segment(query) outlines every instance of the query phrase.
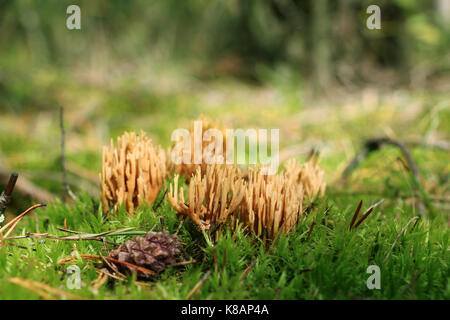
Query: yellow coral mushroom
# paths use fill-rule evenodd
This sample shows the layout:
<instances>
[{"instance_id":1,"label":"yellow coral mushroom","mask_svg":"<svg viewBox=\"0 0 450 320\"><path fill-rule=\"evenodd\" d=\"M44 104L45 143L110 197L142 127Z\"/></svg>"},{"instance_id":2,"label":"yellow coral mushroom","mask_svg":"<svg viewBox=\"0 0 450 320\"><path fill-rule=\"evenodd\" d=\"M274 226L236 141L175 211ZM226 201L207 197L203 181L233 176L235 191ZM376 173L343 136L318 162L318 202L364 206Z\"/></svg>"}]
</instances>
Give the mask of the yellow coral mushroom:
<instances>
[{"instance_id":1,"label":"yellow coral mushroom","mask_svg":"<svg viewBox=\"0 0 450 320\"><path fill-rule=\"evenodd\" d=\"M152 142L143 131L138 135L133 132L125 132L122 136L117 138L117 148L111 139L111 145L103 148L102 161L101 184L101 199L103 211L105 214L111 209L125 203L127 211L132 215L136 207L144 203L153 203L157 196L166 176L166 159L165 152L159 146L155 147Z\"/></svg>"},{"instance_id":2,"label":"yellow coral mushroom","mask_svg":"<svg viewBox=\"0 0 450 320\"><path fill-rule=\"evenodd\" d=\"M285 166L286 174L287 178L294 184L301 186L303 189L306 197L310 199L314 199L318 196L323 196L325 191L326 185L324 181L324 170L319 167L317 158L313 157L308 161L302 164L293 159L288 160Z\"/></svg>"},{"instance_id":3,"label":"yellow coral mushroom","mask_svg":"<svg viewBox=\"0 0 450 320\"><path fill-rule=\"evenodd\" d=\"M234 214L235 210L239 207L244 196L245 190L245 183L239 172L239 169L234 166L213 164L207 166L205 174L202 175L200 166L198 167L195 175L193 175L189 183L189 191L188 202L185 201L183 188L178 189L178 175L175 176L174 185L171 184L168 199L175 211L182 215L187 216L203 230L208 230L226 222L229 217Z\"/></svg>"},{"instance_id":4,"label":"yellow coral mushroom","mask_svg":"<svg viewBox=\"0 0 450 320\"><path fill-rule=\"evenodd\" d=\"M222 146L222 152L226 151L226 138L225 130L222 124L215 122L209 118L202 116L192 123L189 134L190 142L189 144L191 149L190 155L191 157L189 163L174 164L172 161L171 152L177 152L170 148L168 149L167 166L169 172L173 172L184 176L189 181L192 176L196 173L198 167L200 167L202 175L206 174L206 169L208 165L205 161L203 151L200 155L196 155L202 157L201 163L196 164L195 161L194 147L195 141L195 123L201 122L201 127L199 132L200 136L202 150L205 150L208 146L216 143L215 137L211 137L211 140L207 141L203 139L203 133L211 129L215 129L221 132L223 137ZM182 157L181 149L178 156ZM179 142L180 141L175 141L174 146ZM214 152L210 155L214 157Z\"/></svg>"},{"instance_id":5,"label":"yellow coral mushroom","mask_svg":"<svg viewBox=\"0 0 450 320\"><path fill-rule=\"evenodd\" d=\"M277 236L279 232L290 232L297 223L299 217L302 213L303 191L302 187L291 183L290 179L283 173L276 175L266 175L262 174L261 168L250 168L248 175L248 185L242 205L242 211L244 223L255 233L259 236L264 236L273 239Z\"/></svg>"}]
</instances>

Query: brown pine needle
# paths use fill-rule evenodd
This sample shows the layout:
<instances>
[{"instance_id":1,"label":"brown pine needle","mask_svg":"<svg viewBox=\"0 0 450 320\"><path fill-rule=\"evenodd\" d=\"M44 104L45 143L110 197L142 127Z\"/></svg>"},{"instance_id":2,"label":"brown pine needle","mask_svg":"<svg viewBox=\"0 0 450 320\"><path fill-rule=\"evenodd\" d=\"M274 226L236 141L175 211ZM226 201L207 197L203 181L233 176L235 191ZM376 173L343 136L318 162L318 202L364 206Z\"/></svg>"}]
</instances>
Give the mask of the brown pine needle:
<instances>
[{"instance_id":1,"label":"brown pine needle","mask_svg":"<svg viewBox=\"0 0 450 320\"><path fill-rule=\"evenodd\" d=\"M99 260L102 258L98 255L80 254L79 257L85 260ZM69 256L67 257L62 259L57 262L61 265L67 264L66 263L78 258L78 256Z\"/></svg>"},{"instance_id":2,"label":"brown pine needle","mask_svg":"<svg viewBox=\"0 0 450 320\"><path fill-rule=\"evenodd\" d=\"M94 280L91 283L91 285L94 290L98 290L108 279L108 275L102 272L98 272L98 277Z\"/></svg>"},{"instance_id":3,"label":"brown pine needle","mask_svg":"<svg viewBox=\"0 0 450 320\"><path fill-rule=\"evenodd\" d=\"M23 239L28 238L44 238L48 239L52 241L69 241L88 240L99 241L108 244L116 246L120 246L120 244L110 241L106 240L105 238L101 238L95 237L91 234L87 234L89 236L87 237L58 237L50 235L47 233L31 233L27 232L26 235L7 237L2 239L5 240ZM57 228L58 230L66 232L79 234L83 234L87 235L85 233L68 230L65 230L61 228Z\"/></svg>"},{"instance_id":4,"label":"brown pine needle","mask_svg":"<svg viewBox=\"0 0 450 320\"><path fill-rule=\"evenodd\" d=\"M186 217L187 216L183 216L177 229L175 233L175 235L179 235L178 234L182 227L185 221Z\"/></svg>"},{"instance_id":5,"label":"brown pine needle","mask_svg":"<svg viewBox=\"0 0 450 320\"><path fill-rule=\"evenodd\" d=\"M48 233L33 233L27 232L26 235L16 236L6 237L2 239L5 240L12 240L17 239L34 238L47 238L49 237Z\"/></svg>"},{"instance_id":6,"label":"brown pine needle","mask_svg":"<svg viewBox=\"0 0 450 320\"><path fill-rule=\"evenodd\" d=\"M186 297L186 300L189 300L193 295L198 293L198 292L210 275L211 274L211 270L207 271L200 280L191 290Z\"/></svg>"},{"instance_id":7,"label":"brown pine needle","mask_svg":"<svg viewBox=\"0 0 450 320\"><path fill-rule=\"evenodd\" d=\"M95 271L100 274L104 274L108 279L108 277L121 281L128 282L128 280L126 277L122 276L118 276L111 273L105 268L100 269ZM134 284L141 286L149 287L152 286L148 283L140 281L134 281Z\"/></svg>"},{"instance_id":8,"label":"brown pine needle","mask_svg":"<svg viewBox=\"0 0 450 320\"><path fill-rule=\"evenodd\" d=\"M157 274L153 271L143 267L135 265L130 263L117 260L113 258L107 257L102 257L105 259L110 262L123 265L128 267L132 269L135 269L149 275L154 275ZM102 258L100 255L96 255L80 254L79 257L86 260L102 260ZM64 264L77 258L79 256L70 256L65 258L64 258L59 261L59 264Z\"/></svg>"},{"instance_id":9,"label":"brown pine needle","mask_svg":"<svg viewBox=\"0 0 450 320\"><path fill-rule=\"evenodd\" d=\"M114 279L122 281L127 281L127 279L125 277L116 275L109 272L106 268L101 268L103 269L97 269L96 272L100 274L103 274Z\"/></svg>"},{"instance_id":10,"label":"brown pine needle","mask_svg":"<svg viewBox=\"0 0 450 320\"><path fill-rule=\"evenodd\" d=\"M45 300L55 300L53 296L51 295L40 289L33 286L30 286L27 282L23 282L22 279L18 278L10 278L9 281L14 284L18 285L35 293Z\"/></svg>"},{"instance_id":11,"label":"brown pine needle","mask_svg":"<svg viewBox=\"0 0 450 320\"><path fill-rule=\"evenodd\" d=\"M352 229L355 222L358 216L363 203L363 201L362 199L359 203L359 204L356 210L350 223L349 229L351 230Z\"/></svg>"},{"instance_id":12,"label":"brown pine needle","mask_svg":"<svg viewBox=\"0 0 450 320\"><path fill-rule=\"evenodd\" d=\"M107 260L114 263L123 265L133 269L135 269L149 275L154 275L157 274L153 271L143 267L135 265L130 263L117 260L113 258L107 257L103 257Z\"/></svg>"},{"instance_id":13,"label":"brown pine needle","mask_svg":"<svg viewBox=\"0 0 450 320\"><path fill-rule=\"evenodd\" d=\"M197 263L197 261L193 259L194 260L184 261L180 262L169 265L169 267L174 267L183 266L191 264Z\"/></svg>"},{"instance_id":14,"label":"brown pine needle","mask_svg":"<svg viewBox=\"0 0 450 320\"><path fill-rule=\"evenodd\" d=\"M374 210L375 208L384 202L384 199L381 199L381 200L370 206L362 216L360 220L353 226L353 228L357 228Z\"/></svg>"},{"instance_id":15,"label":"brown pine needle","mask_svg":"<svg viewBox=\"0 0 450 320\"><path fill-rule=\"evenodd\" d=\"M374 209L375 208L370 208L361 218L354 226L354 228L357 228L369 215Z\"/></svg>"},{"instance_id":16,"label":"brown pine needle","mask_svg":"<svg viewBox=\"0 0 450 320\"><path fill-rule=\"evenodd\" d=\"M106 265L108 267L112 270L120 277L124 279L126 279L127 278L125 274L121 273L118 268L115 264L108 261L100 252L100 256L102 260Z\"/></svg>"},{"instance_id":17,"label":"brown pine needle","mask_svg":"<svg viewBox=\"0 0 450 320\"><path fill-rule=\"evenodd\" d=\"M306 239L307 240L310 238L312 231L315 225L315 221L313 221L308 232Z\"/></svg>"},{"instance_id":18,"label":"brown pine needle","mask_svg":"<svg viewBox=\"0 0 450 320\"><path fill-rule=\"evenodd\" d=\"M43 298L49 300L62 299L67 298L65 299L78 300L84 300L80 297L55 288L45 284L38 282L26 279L14 277L9 279L10 282L20 286L31 291L35 292Z\"/></svg>"},{"instance_id":19,"label":"brown pine needle","mask_svg":"<svg viewBox=\"0 0 450 320\"><path fill-rule=\"evenodd\" d=\"M218 262L216 252L214 248L213 250L213 255L214 263L217 267L218 269Z\"/></svg>"},{"instance_id":20,"label":"brown pine needle","mask_svg":"<svg viewBox=\"0 0 450 320\"><path fill-rule=\"evenodd\" d=\"M84 238L78 237L78 239L70 238L72 239L62 238L50 236L49 239L54 240L91 240L100 241L104 243L116 246L120 246L121 245L112 241L107 240L104 238L95 237L89 238ZM66 229L57 227L56 229L63 232L75 234L84 235L88 235L88 233L79 231L71 230ZM90 234L91 236L93 235L91 234Z\"/></svg>"},{"instance_id":21,"label":"brown pine needle","mask_svg":"<svg viewBox=\"0 0 450 320\"><path fill-rule=\"evenodd\" d=\"M46 204L35 204L26 210L16 217L6 224L1 228L0 229L0 233L2 232L12 225L17 221L19 220L26 214L32 210L39 207L46 206Z\"/></svg>"},{"instance_id":22,"label":"brown pine needle","mask_svg":"<svg viewBox=\"0 0 450 320\"><path fill-rule=\"evenodd\" d=\"M242 274L241 279L244 280L247 276L251 269L253 268L257 261L256 260L254 261L246 268Z\"/></svg>"},{"instance_id":23,"label":"brown pine needle","mask_svg":"<svg viewBox=\"0 0 450 320\"><path fill-rule=\"evenodd\" d=\"M3 238L6 238L14 229L23 217L28 213L37 208L41 207L46 206L45 202L44 204L36 204L30 207L23 212L19 215L6 224L1 228L0 229L0 236L4 230L5 231L7 228L11 228L6 232L6 234L0 238L0 242Z\"/></svg>"},{"instance_id":24,"label":"brown pine needle","mask_svg":"<svg viewBox=\"0 0 450 320\"><path fill-rule=\"evenodd\" d=\"M102 236L111 235L118 233L119 233L132 230L132 229L136 229L134 227L130 227L128 228L124 228L116 230L108 231L100 233L95 234L91 234L85 233L87 234L81 234L81 233L75 236L71 236L56 238L54 239L63 240L75 240L88 239L97 238Z\"/></svg>"},{"instance_id":25,"label":"brown pine needle","mask_svg":"<svg viewBox=\"0 0 450 320\"><path fill-rule=\"evenodd\" d=\"M86 232L78 231L70 230L64 227L64 228L57 227L56 229L63 232L77 234L87 234Z\"/></svg>"}]
</instances>

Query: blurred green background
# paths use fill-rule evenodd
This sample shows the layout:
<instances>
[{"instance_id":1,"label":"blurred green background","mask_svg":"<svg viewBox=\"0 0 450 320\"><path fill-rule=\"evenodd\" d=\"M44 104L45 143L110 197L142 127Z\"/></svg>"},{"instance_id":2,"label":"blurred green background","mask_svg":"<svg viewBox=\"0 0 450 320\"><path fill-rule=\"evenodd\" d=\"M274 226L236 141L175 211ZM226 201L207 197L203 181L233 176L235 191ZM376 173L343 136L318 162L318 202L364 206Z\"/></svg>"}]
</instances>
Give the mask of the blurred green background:
<instances>
[{"instance_id":1,"label":"blurred green background","mask_svg":"<svg viewBox=\"0 0 450 320\"><path fill-rule=\"evenodd\" d=\"M146 130L153 139L165 147L170 146L170 132L203 114L234 128L280 128L281 161L290 156L303 158L313 148L321 148L328 181L335 180L366 138L383 135L424 144L448 141L450 133L450 5L448 0L428 1L393 0L389 1L274 0L220 1L193 0L179 1L61 1L1 0L0 6L0 165L3 169L2 186L6 179L6 172L17 170L36 185L56 195L61 193L59 106L64 107L65 117L68 178L73 188L96 195L102 145L126 130ZM441 150L425 151L419 148L414 151L423 172L430 175L426 188L440 194L448 193L449 155ZM362 171L357 179L371 190L389 189L398 154L387 154L375 170ZM367 7L376 3L381 9L381 30L370 30L366 27ZM81 8L81 30L68 30L66 8L75 3ZM354 180L354 189L362 188ZM373 179L384 184L372 183Z\"/></svg>"}]
</instances>

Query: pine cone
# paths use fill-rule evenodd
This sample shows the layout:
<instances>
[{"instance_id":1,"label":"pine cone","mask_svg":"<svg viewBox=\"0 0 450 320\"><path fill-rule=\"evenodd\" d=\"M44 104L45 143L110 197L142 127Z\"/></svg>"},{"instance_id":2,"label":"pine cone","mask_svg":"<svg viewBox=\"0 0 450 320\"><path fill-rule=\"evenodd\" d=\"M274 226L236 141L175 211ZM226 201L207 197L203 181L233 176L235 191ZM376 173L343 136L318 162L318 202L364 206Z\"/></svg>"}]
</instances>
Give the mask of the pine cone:
<instances>
[{"instance_id":1,"label":"pine cone","mask_svg":"<svg viewBox=\"0 0 450 320\"><path fill-rule=\"evenodd\" d=\"M177 259L180 255L180 251L182 244L178 237L164 230L160 232L149 231L145 236L139 236L127 241L118 248L112 251L109 256L110 257L120 261L129 263L149 269L156 272L161 272L171 265L177 262ZM127 272L136 270L120 264L116 266L122 271ZM146 278L148 275L138 271L138 277Z\"/></svg>"}]
</instances>

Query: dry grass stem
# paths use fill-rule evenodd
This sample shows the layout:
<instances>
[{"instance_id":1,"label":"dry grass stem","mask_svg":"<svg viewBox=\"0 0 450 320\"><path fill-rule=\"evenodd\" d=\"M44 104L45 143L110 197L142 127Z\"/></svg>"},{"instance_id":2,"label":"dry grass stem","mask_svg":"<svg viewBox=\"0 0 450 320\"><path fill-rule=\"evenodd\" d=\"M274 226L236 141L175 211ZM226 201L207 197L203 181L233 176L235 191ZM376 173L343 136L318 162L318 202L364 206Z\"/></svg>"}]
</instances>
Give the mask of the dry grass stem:
<instances>
[{"instance_id":1,"label":"dry grass stem","mask_svg":"<svg viewBox=\"0 0 450 320\"><path fill-rule=\"evenodd\" d=\"M192 296L196 295L205 282L211 274L211 270L207 271L200 280L191 290L187 295L185 300L189 300Z\"/></svg>"},{"instance_id":2,"label":"dry grass stem","mask_svg":"<svg viewBox=\"0 0 450 320\"><path fill-rule=\"evenodd\" d=\"M10 282L20 286L33 292L37 294L43 298L47 300L63 299L78 300L84 300L80 297L63 291L50 286L39 282L21 278L14 277L9 279Z\"/></svg>"}]
</instances>

